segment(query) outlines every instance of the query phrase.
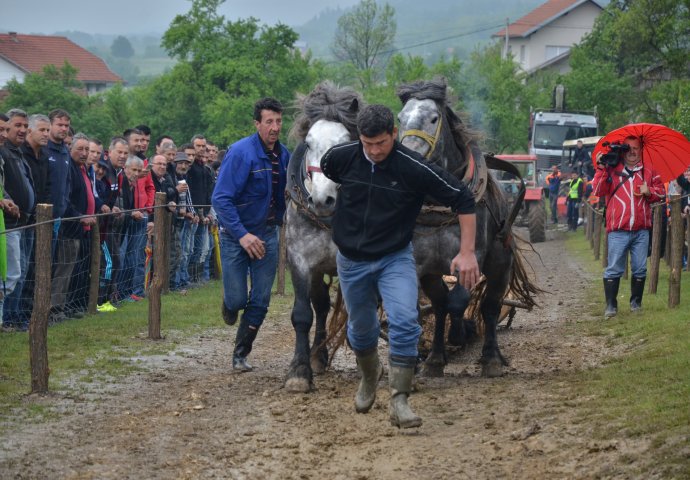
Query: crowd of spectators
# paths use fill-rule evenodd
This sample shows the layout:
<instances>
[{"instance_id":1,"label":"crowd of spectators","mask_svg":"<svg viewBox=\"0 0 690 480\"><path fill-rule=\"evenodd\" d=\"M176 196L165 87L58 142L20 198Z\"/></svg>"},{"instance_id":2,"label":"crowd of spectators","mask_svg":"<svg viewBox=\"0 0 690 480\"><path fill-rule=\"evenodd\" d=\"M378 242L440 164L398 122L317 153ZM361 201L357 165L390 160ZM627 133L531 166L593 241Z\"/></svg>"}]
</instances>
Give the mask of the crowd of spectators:
<instances>
[{"instance_id":1,"label":"crowd of spectators","mask_svg":"<svg viewBox=\"0 0 690 480\"><path fill-rule=\"evenodd\" d=\"M51 204L54 223L52 249L52 279L50 295L50 322L83 316L87 307L90 278L90 259L93 228L97 223L101 252L98 311L113 311L124 302L136 302L145 297L147 280L152 268L150 259L156 191L166 193L166 208L173 213L169 267L170 289L185 294L187 288L209 281L212 272L211 257L214 246L212 227L217 224L211 201L217 170L224 153L202 135L195 135L189 142L177 145L171 136L161 135L150 148L151 130L146 124L130 128L105 143L72 130L70 113L61 109L30 115L17 108L0 115L0 204L5 219L6 273L0 281L0 317L4 330L26 330L32 310L35 270L34 266L36 205Z\"/></svg>"}]
</instances>

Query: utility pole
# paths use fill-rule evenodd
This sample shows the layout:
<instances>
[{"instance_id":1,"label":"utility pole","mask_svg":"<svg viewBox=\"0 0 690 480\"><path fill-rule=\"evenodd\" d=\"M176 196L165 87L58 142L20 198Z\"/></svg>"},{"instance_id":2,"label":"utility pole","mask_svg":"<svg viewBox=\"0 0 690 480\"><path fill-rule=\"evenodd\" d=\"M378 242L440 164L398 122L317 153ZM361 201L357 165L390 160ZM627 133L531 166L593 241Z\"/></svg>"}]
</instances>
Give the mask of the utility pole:
<instances>
[{"instance_id":1,"label":"utility pole","mask_svg":"<svg viewBox=\"0 0 690 480\"><path fill-rule=\"evenodd\" d=\"M505 39L503 57L505 59L509 58L508 57L508 52L509 34L509 30L508 32L509 26L509 18L506 18L505 35Z\"/></svg>"}]
</instances>

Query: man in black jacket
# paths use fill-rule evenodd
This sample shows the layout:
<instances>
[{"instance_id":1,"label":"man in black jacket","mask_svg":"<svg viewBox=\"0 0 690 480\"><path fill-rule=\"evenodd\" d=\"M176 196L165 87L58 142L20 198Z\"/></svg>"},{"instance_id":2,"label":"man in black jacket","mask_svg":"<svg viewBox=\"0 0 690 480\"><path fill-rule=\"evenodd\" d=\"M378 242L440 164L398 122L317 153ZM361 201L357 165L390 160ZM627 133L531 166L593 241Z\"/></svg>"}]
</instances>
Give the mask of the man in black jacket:
<instances>
[{"instance_id":1,"label":"man in black jacket","mask_svg":"<svg viewBox=\"0 0 690 480\"><path fill-rule=\"evenodd\" d=\"M7 112L8 122L7 139L4 145L0 150L0 155L4 160L4 187L5 198L11 199L19 209L19 217L8 216L5 219L5 226L8 230L34 223L36 198L31 170L25 160L20 147L25 141L28 128L28 115L20 109L13 109ZM26 316L20 320L20 308L23 286L28 269L30 254L33 247L33 230L28 229L6 233L7 257L7 279L0 295L3 314L3 324L10 327L26 328Z\"/></svg>"},{"instance_id":2,"label":"man in black jacket","mask_svg":"<svg viewBox=\"0 0 690 480\"><path fill-rule=\"evenodd\" d=\"M451 273L459 272L459 282L469 290L478 280L480 275L474 248L476 223L474 199L468 188L447 172L425 161L416 153L397 142L393 113L384 105L371 105L364 108L358 116L359 141L335 146L325 154L321 161L322 171L327 177L341 185L333 221L333 239L339 250L337 257L338 276L349 315L347 331L348 340L355 353L362 378L355 400L356 411L366 413L374 403L377 383L382 373L377 348L380 326L377 319L377 292L381 295L389 324L389 376L391 393L390 420L393 425L404 428L421 426L422 420L410 408L407 401L411 388L417 357L417 343L422 330L417 321L418 285L411 241L416 220L425 196L429 195L458 212L461 231L460 253L451 260Z\"/></svg>"}]
</instances>

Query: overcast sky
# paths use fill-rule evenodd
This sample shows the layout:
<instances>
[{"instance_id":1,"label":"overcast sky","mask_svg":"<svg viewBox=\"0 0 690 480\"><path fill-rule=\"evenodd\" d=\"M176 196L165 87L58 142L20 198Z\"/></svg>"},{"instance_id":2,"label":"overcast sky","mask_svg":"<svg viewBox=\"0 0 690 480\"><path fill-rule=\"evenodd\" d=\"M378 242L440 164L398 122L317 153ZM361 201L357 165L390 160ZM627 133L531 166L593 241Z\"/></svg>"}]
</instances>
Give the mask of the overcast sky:
<instances>
[{"instance_id":1,"label":"overcast sky","mask_svg":"<svg viewBox=\"0 0 690 480\"><path fill-rule=\"evenodd\" d=\"M175 15L187 12L192 4L190 0L37 0L25 2L20 1L0 0L0 31L16 31L20 33L38 33L51 34L57 31L74 30L89 33L122 34L132 34L163 33L168 27ZM297 26L303 24L323 9L340 7L345 8L356 4L360 0L227 0L220 8L220 13L233 20L253 16L260 19L262 23L273 25L279 21L291 26Z\"/></svg>"}]
</instances>

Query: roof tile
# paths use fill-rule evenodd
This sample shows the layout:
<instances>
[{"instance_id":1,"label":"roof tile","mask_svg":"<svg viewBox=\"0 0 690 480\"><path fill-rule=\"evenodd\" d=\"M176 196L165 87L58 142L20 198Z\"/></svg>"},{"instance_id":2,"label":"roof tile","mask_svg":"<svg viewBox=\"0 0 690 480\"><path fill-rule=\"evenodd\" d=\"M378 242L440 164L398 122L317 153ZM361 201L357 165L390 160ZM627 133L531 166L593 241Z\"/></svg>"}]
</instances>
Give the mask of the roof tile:
<instances>
[{"instance_id":1,"label":"roof tile","mask_svg":"<svg viewBox=\"0 0 690 480\"><path fill-rule=\"evenodd\" d=\"M546 24L549 20L553 19L563 12L568 10L576 4L583 3L583 0L549 0L516 21L508 25L508 33L509 37L520 37L540 26ZM493 35L494 37L503 37L507 33L505 28Z\"/></svg>"}]
</instances>

